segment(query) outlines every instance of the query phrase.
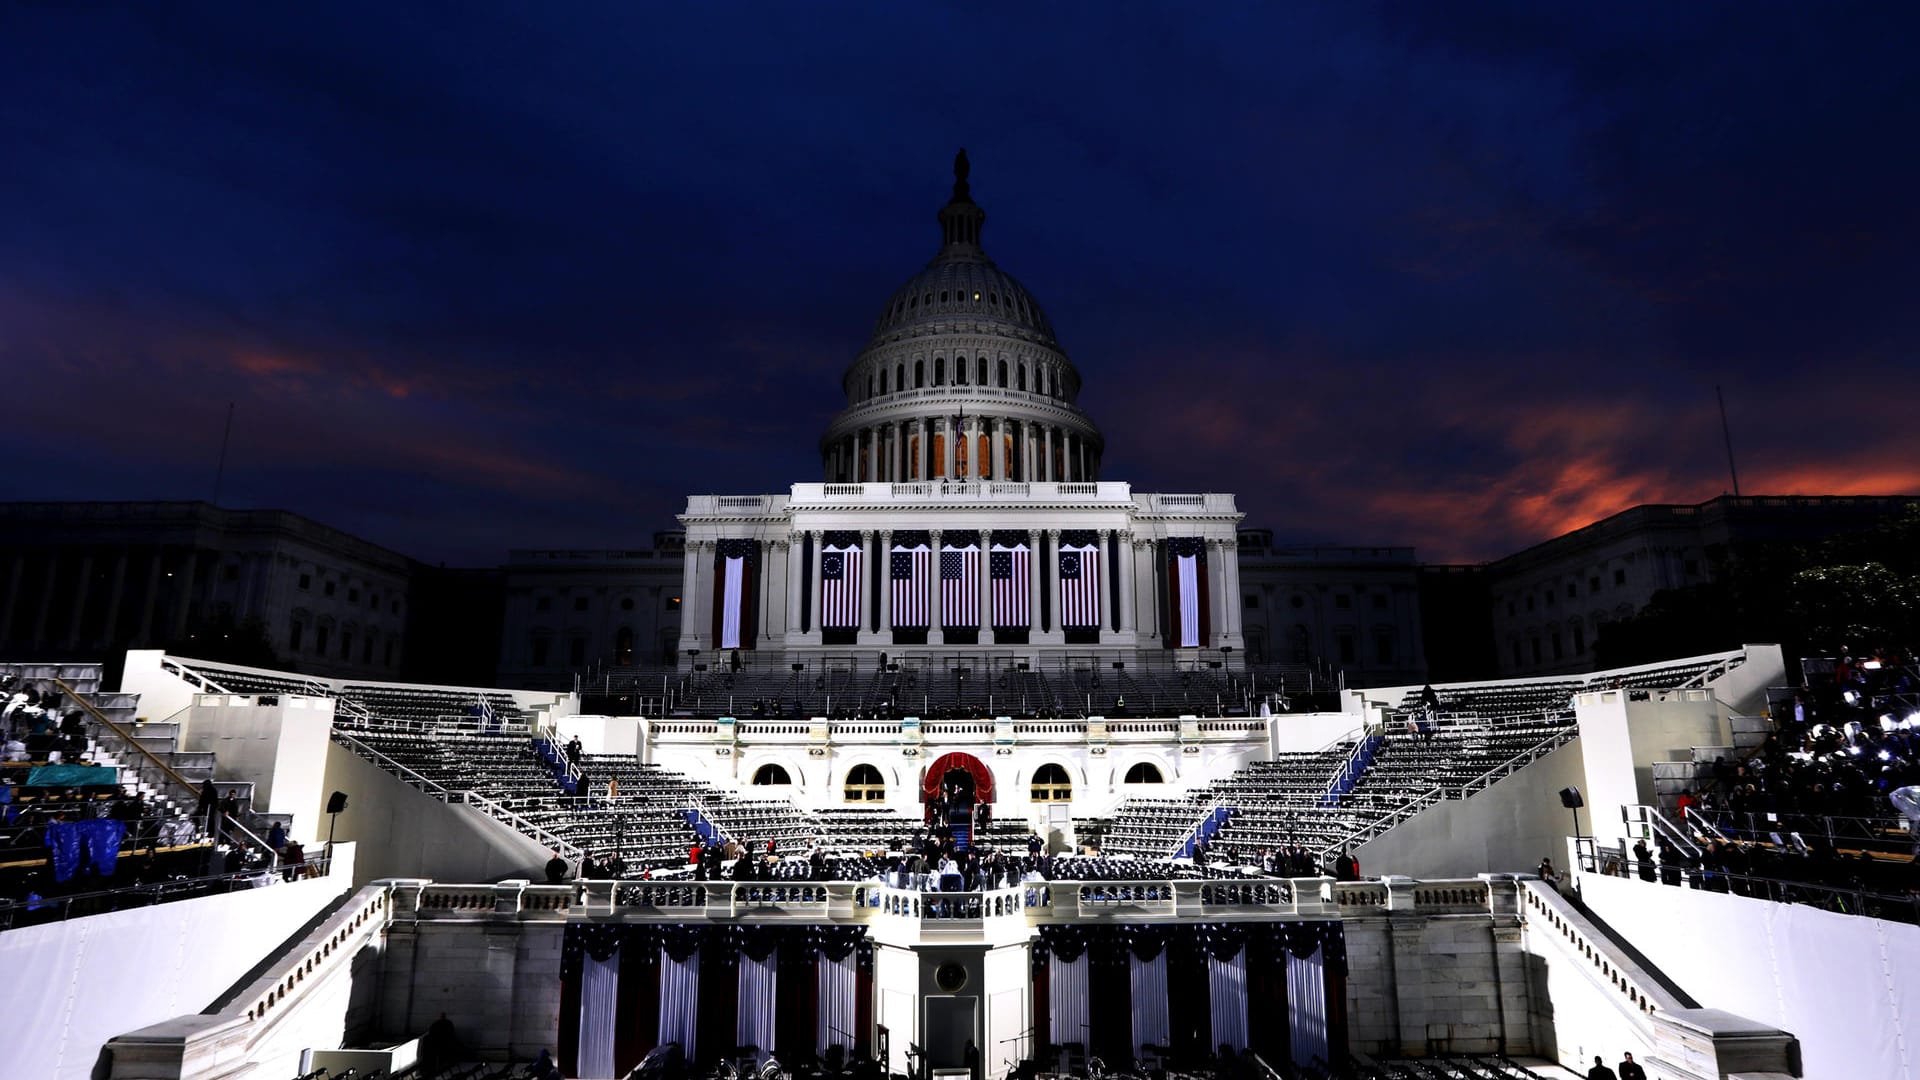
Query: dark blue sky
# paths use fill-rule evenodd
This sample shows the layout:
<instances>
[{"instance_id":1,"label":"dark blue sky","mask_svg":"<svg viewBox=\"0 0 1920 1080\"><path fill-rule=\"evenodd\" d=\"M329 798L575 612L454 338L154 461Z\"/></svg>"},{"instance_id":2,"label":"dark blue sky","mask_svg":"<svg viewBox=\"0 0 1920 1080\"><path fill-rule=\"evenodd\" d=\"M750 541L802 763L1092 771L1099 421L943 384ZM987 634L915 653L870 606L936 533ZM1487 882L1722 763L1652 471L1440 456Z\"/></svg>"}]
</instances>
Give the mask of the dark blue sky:
<instances>
[{"instance_id":1,"label":"dark blue sky","mask_svg":"<svg viewBox=\"0 0 1920 1080\"><path fill-rule=\"evenodd\" d=\"M491 565L511 546L642 546L692 492L761 492L820 477L814 443L840 402L836 383L892 289L934 253L954 148L969 148L988 252L1039 296L1086 381L1082 403L1108 435L1107 477L1162 491L1234 490L1249 521L1301 541L1416 545L1430 559L1489 558L1640 501L1707 499L1728 487L1712 387L1724 383L1746 492L1920 492L1920 142L1919 10L1900 5L1328 5L1292 12L1072 5L461 5L150 5L140 12L13 4L0 17L0 462L2 498L206 498L228 400L239 403L223 503L289 508L425 559Z\"/></svg>"}]
</instances>

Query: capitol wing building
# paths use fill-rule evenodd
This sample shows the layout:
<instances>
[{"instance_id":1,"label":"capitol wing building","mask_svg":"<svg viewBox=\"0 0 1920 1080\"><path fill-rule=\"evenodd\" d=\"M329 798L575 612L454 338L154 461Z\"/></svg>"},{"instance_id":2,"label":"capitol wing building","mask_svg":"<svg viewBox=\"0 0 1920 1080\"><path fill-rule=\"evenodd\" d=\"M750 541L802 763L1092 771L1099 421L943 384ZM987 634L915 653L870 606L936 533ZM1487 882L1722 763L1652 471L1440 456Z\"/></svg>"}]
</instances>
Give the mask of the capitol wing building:
<instances>
[{"instance_id":1,"label":"capitol wing building","mask_svg":"<svg viewBox=\"0 0 1920 1080\"><path fill-rule=\"evenodd\" d=\"M766 666L843 658L917 669L945 661L950 671L985 674L1074 665L1087 669L1176 661L1231 667L1244 658L1235 549L1239 513L1230 494L1146 494L1101 476L1104 436L1077 404L1081 380L1036 298L988 257L980 242L986 215L970 196L964 150L956 160L953 196L938 214L942 244L933 259L888 298L869 340L842 378L846 404L820 439L823 483L795 483L786 494L692 496L681 519L686 531L680 663Z\"/></svg>"}]
</instances>

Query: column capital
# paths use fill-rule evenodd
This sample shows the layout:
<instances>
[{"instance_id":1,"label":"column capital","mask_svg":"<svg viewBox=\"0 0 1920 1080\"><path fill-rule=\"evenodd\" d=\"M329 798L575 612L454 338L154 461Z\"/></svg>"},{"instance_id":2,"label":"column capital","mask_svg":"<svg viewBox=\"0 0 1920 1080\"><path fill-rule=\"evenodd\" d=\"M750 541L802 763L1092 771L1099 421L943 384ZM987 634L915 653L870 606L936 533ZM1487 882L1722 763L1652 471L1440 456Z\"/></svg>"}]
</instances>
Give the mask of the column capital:
<instances>
[{"instance_id":1,"label":"column capital","mask_svg":"<svg viewBox=\"0 0 1920 1080\"><path fill-rule=\"evenodd\" d=\"M875 530L871 529L862 529L860 532L863 544L870 542L874 539L875 534Z\"/></svg>"},{"instance_id":2,"label":"column capital","mask_svg":"<svg viewBox=\"0 0 1920 1080\"><path fill-rule=\"evenodd\" d=\"M1043 530L1050 542L1057 544L1062 531L1060 528L1050 528Z\"/></svg>"}]
</instances>

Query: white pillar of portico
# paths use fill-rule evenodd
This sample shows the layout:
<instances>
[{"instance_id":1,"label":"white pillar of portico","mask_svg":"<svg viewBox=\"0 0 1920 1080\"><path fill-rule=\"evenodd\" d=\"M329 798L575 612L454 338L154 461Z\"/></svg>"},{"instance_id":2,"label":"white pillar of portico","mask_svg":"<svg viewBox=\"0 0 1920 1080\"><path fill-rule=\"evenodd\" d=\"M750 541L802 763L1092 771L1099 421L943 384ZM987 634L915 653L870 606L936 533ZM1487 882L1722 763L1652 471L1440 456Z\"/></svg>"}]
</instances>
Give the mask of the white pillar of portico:
<instances>
[{"instance_id":1,"label":"white pillar of portico","mask_svg":"<svg viewBox=\"0 0 1920 1080\"><path fill-rule=\"evenodd\" d=\"M787 538L784 548L786 611L783 627L784 633L789 639L801 630L800 617L802 593L802 534L792 532Z\"/></svg>"},{"instance_id":2,"label":"white pillar of portico","mask_svg":"<svg viewBox=\"0 0 1920 1080\"><path fill-rule=\"evenodd\" d=\"M891 619L892 591L891 585L892 529L879 531L879 578L881 582L879 633L885 638L891 640Z\"/></svg>"},{"instance_id":3,"label":"white pillar of portico","mask_svg":"<svg viewBox=\"0 0 1920 1080\"><path fill-rule=\"evenodd\" d=\"M1120 587L1119 608L1119 633L1133 633L1136 628L1136 613L1134 603L1134 555L1133 534L1124 530L1119 533L1118 552L1119 563L1117 568Z\"/></svg>"},{"instance_id":4,"label":"white pillar of portico","mask_svg":"<svg viewBox=\"0 0 1920 1080\"><path fill-rule=\"evenodd\" d=\"M1133 576L1136 601L1136 642L1149 646L1158 644L1160 619L1158 606L1160 597L1154 581L1155 549L1152 539L1134 540Z\"/></svg>"},{"instance_id":5,"label":"white pillar of portico","mask_svg":"<svg viewBox=\"0 0 1920 1080\"><path fill-rule=\"evenodd\" d=\"M1032 558L1030 609L1031 627L1029 639L1032 643L1064 644L1064 634L1061 627L1057 581L1060 529L1030 530L1029 541ZM1041 608L1043 597L1047 605L1049 617L1046 624L1041 623ZM1041 557L1041 542L1043 538L1047 541L1045 557Z\"/></svg>"},{"instance_id":6,"label":"white pillar of portico","mask_svg":"<svg viewBox=\"0 0 1920 1080\"><path fill-rule=\"evenodd\" d=\"M1108 640L1113 633L1114 617L1114 600L1112 588L1113 577L1109 562L1114 557L1110 530L1100 529L1095 533L1100 556L1098 560L1098 586L1100 600L1099 627L1103 640Z\"/></svg>"},{"instance_id":7,"label":"white pillar of portico","mask_svg":"<svg viewBox=\"0 0 1920 1080\"><path fill-rule=\"evenodd\" d=\"M679 648L683 655L692 650L709 651L707 631L711 618L706 615L703 597L710 591L703 580L701 570L705 563L701 556L707 541L690 539L685 543L683 559L682 616Z\"/></svg>"},{"instance_id":8,"label":"white pillar of portico","mask_svg":"<svg viewBox=\"0 0 1920 1080\"><path fill-rule=\"evenodd\" d=\"M906 479L904 472L906 428L904 422L896 422L890 426L893 436L892 471L890 478L897 482Z\"/></svg>"},{"instance_id":9,"label":"white pillar of portico","mask_svg":"<svg viewBox=\"0 0 1920 1080\"><path fill-rule=\"evenodd\" d=\"M871 530L861 530L859 535L863 558L856 585L858 598L856 640L861 644L877 644L877 635L869 629L872 598L875 533Z\"/></svg>"},{"instance_id":10,"label":"white pillar of portico","mask_svg":"<svg viewBox=\"0 0 1920 1080\"><path fill-rule=\"evenodd\" d=\"M989 637L992 626L990 553L991 541L991 531L982 529L977 536L981 554L980 570L977 575L979 590L978 624L979 628L979 643L984 645L989 643Z\"/></svg>"},{"instance_id":11,"label":"white pillar of portico","mask_svg":"<svg viewBox=\"0 0 1920 1080\"><path fill-rule=\"evenodd\" d=\"M811 530L812 562L803 573L803 587L809 589L811 594L805 601L810 610L809 618L806 623L807 630L802 639L809 644L821 646L824 642L824 614L821 606L824 590L821 575L823 558L824 530Z\"/></svg>"},{"instance_id":12,"label":"white pillar of portico","mask_svg":"<svg viewBox=\"0 0 1920 1080\"><path fill-rule=\"evenodd\" d=\"M1224 623L1226 637L1222 644L1239 651L1244 649L1243 621L1244 617L1243 602L1240 592L1239 571L1237 556L1237 539L1229 537L1219 540L1222 588L1227 601L1226 609L1229 617Z\"/></svg>"},{"instance_id":13,"label":"white pillar of portico","mask_svg":"<svg viewBox=\"0 0 1920 1080\"><path fill-rule=\"evenodd\" d=\"M1232 617L1232 598L1225 594L1224 554L1219 539L1208 537L1208 586L1210 590L1210 608L1213 615L1209 629L1211 639L1203 644L1215 649L1225 643L1228 637L1227 627Z\"/></svg>"},{"instance_id":14,"label":"white pillar of portico","mask_svg":"<svg viewBox=\"0 0 1920 1080\"><path fill-rule=\"evenodd\" d=\"M786 555L788 545L785 540L762 541L762 567L768 578L761 590L765 612L758 629L756 645L763 648L772 641L783 640L786 628L793 616L788 600L787 576L789 569L789 561Z\"/></svg>"},{"instance_id":15,"label":"white pillar of portico","mask_svg":"<svg viewBox=\"0 0 1920 1080\"><path fill-rule=\"evenodd\" d=\"M994 465L992 475L995 480L1006 480L1010 478L1008 474L1009 463L1006 452L1006 420L1000 419L991 422L991 452Z\"/></svg>"},{"instance_id":16,"label":"white pillar of portico","mask_svg":"<svg viewBox=\"0 0 1920 1080\"><path fill-rule=\"evenodd\" d=\"M959 443L962 435L954 421L949 418L943 418L940 423L946 434L943 451L944 467L944 477L950 480L963 479L957 474Z\"/></svg>"},{"instance_id":17,"label":"white pillar of portico","mask_svg":"<svg viewBox=\"0 0 1920 1080\"><path fill-rule=\"evenodd\" d=\"M942 559L942 531L930 530L929 539L932 550L932 573L930 582L928 640L929 645L944 645L943 620L943 585L940 571Z\"/></svg>"}]
</instances>

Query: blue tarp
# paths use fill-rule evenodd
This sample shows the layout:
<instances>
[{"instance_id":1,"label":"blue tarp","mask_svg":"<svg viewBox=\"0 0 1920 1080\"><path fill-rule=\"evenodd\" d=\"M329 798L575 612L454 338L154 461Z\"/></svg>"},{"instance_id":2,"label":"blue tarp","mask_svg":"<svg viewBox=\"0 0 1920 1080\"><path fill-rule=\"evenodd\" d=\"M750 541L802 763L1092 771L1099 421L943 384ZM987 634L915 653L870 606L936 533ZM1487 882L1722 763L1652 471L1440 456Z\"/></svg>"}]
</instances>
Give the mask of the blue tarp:
<instances>
[{"instance_id":1,"label":"blue tarp","mask_svg":"<svg viewBox=\"0 0 1920 1080\"><path fill-rule=\"evenodd\" d=\"M117 786L119 782L116 767L55 764L35 767L29 771L26 787L36 787Z\"/></svg>"},{"instance_id":2,"label":"blue tarp","mask_svg":"<svg viewBox=\"0 0 1920 1080\"><path fill-rule=\"evenodd\" d=\"M117 866L121 845L126 833L126 823L111 819L92 819L76 822L57 822L46 826L46 844L51 852L55 881L64 882L73 877L80 864L83 850L94 871L104 876L111 876Z\"/></svg>"}]
</instances>

